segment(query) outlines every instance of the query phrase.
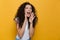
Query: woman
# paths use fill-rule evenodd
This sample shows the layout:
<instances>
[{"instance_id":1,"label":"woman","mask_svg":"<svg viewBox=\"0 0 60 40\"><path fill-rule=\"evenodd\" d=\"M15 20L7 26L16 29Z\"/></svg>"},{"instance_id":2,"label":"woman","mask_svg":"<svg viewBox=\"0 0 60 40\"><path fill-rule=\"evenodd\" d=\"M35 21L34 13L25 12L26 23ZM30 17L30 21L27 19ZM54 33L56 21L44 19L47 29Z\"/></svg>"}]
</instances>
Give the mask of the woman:
<instances>
[{"instance_id":1,"label":"woman","mask_svg":"<svg viewBox=\"0 0 60 40\"><path fill-rule=\"evenodd\" d=\"M33 5L28 2L23 3L19 8L18 7L17 13L14 19L16 23L17 27L17 33L16 40L30 40L34 33L34 29L36 24L37 18L36 14L35 13L35 9Z\"/></svg>"}]
</instances>

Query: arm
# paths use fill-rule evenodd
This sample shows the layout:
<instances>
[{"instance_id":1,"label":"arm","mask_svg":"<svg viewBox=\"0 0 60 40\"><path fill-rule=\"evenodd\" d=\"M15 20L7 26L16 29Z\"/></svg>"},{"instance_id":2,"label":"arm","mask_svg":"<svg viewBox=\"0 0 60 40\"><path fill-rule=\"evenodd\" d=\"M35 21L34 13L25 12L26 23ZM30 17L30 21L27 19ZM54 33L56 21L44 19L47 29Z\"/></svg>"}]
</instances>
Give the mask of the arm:
<instances>
[{"instance_id":1,"label":"arm","mask_svg":"<svg viewBox=\"0 0 60 40\"><path fill-rule=\"evenodd\" d=\"M30 38L33 36L34 32L33 23L30 23L30 27L29 32Z\"/></svg>"},{"instance_id":2,"label":"arm","mask_svg":"<svg viewBox=\"0 0 60 40\"><path fill-rule=\"evenodd\" d=\"M19 35L21 39L22 37L23 36L26 25L26 21L28 20L24 20L24 22L21 29L19 26L19 24L17 19L15 19L16 24L17 28L18 35Z\"/></svg>"},{"instance_id":3,"label":"arm","mask_svg":"<svg viewBox=\"0 0 60 40\"><path fill-rule=\"evenodd\" d=\"M33 22L33 21L35 17L33 13L31 13L31 15L29 19L30 25L29 34L31 39L31 37L32 37L34 33Z\"/></svg>"}]
</instances>

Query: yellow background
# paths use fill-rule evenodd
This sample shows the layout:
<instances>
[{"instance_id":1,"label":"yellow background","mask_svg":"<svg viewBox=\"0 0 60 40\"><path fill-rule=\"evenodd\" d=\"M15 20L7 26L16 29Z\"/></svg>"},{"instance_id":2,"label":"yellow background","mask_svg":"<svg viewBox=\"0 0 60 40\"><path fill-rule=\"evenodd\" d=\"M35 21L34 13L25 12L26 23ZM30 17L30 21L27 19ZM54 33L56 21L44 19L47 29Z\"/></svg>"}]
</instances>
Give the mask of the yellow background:
<instances>
[{"instance_id":1,"label":"yellow background","mask_svg":"<svg viewBox=\"0 0 60 40\"><path fill-rule=\"evenodd\" d=\"M38 17L38 22L35 29L35 33L33 37L32 36L32 40L60 40L60 0L0 0L0 40L15 40L16 32L17 32L16 29L16 25L13 19L16 13L19 6L20 5L24 2L28 1L35 6L36 10L36 13Z\"/></svg>"}]
</instances>

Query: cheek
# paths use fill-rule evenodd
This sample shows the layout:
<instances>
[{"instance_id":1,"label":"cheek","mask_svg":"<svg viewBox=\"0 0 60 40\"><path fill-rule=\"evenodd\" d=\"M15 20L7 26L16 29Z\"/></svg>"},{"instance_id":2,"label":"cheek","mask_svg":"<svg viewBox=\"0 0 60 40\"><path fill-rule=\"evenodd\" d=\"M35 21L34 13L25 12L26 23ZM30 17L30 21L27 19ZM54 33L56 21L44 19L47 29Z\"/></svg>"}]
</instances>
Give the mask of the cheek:
<instances>
[{"instance_id":1,"label":"cheek","mask_svg":"<svg viewBox=\"0 0 60 40\"><path fill-rule=\"evenodd\" d=\"M30 11L32 12L32 8Z\"/></svg>"},{"instance_id":2,"label":"cheek","mask_svg":"<svg viewBox=\"0 0 60 40\"><path fill-rule=\"evenodd\" d=\"M27 10L29 9L25 9L25 12L29 11Z\"/></svg>"},{"instance_id":3,"label":"cheek","mask_svg":"<svg viewBox=\"0 0 60 40\"><path fill-rule=\"evenodd\" d=\"M27 16L27 9L25 9L24 12Z\"/></svg>"}]
</instances>

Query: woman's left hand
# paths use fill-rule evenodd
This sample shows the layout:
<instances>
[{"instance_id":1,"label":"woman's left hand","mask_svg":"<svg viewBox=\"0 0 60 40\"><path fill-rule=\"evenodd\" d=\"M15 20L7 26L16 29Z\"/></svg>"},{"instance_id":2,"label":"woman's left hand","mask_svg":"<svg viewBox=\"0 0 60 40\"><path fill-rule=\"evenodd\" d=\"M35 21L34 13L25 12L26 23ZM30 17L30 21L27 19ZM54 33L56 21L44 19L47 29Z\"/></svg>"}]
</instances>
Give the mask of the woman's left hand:
<instances>
[{"instance_id":1,"label":"woman's left hand","mask_svg":"<svg viewBox=\"0 0 60 40\"><path fill-rule=\"evenodd\" d=\"M35 17L33 12L32 11L30 18L29 17L29 22L32 23Z\"/></svg>"}]
</instances>

